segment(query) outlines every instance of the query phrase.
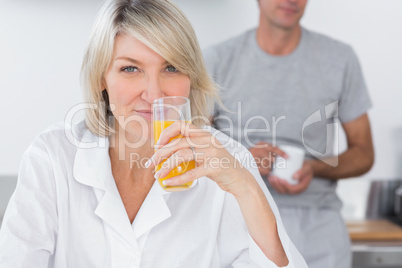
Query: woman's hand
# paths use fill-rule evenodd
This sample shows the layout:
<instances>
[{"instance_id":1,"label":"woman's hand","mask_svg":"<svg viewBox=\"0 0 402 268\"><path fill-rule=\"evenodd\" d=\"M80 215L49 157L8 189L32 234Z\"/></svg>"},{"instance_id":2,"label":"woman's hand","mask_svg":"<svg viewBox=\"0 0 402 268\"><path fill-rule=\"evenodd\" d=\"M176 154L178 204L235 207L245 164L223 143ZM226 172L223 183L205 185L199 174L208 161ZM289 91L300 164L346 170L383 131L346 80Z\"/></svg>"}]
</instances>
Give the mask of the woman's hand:
<instances>
[{"instance_id":1,"label":"woman's hand","mask_svg":"<svg viewBox=\"0 0 402 268\"><path fill-rule=\"evenodd\" d=\"M182 163L194 160L196 163L196 168L187 171L183 174L163 181L165 185L172 186L184 184L204 176L208 177L217 183L221 189L233 194L238 194L246 188L246 178L250 177L251 173L240 164L209 131L204 130L183 121L177 121L162 131L159 141L155 144L156 152L146 164L147 167L154 167L166 160L163 164L161 169L155 175L156 178L162 178L168 175L170 171ZM176 139L172 139L179 135Z\"/></svg>"}]
</instances>

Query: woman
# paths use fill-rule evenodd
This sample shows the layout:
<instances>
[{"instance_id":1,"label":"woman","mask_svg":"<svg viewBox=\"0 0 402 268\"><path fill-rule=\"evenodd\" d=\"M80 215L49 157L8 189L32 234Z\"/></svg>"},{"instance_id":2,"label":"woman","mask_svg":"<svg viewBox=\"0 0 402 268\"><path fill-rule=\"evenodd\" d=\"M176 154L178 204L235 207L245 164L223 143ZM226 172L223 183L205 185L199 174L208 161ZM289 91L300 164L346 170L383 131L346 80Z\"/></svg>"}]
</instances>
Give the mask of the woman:
<instances>
[{"instance_id":1,"label":"woman","mask_svg":"<svg viewBox=\"0 0 402 268\"><path fill-rule=\"evenodd\" d=\"M172 3L162 0L111 0L104 5L96 22L84 60L82 70L83 87L87 101L91 104L99 104L97 109L92 106L88 107L85 121L70 126L63 124L54 126L39 135L23 156L17 187L9 203L0 234L0 267L233 267L307 267L287 236L272 198L265 187L248 151L228 137L206 126L199 120L183 129L179 124L173 124L163 132L158 143L159 149L155 155L150 141L151 104L155 99L165 96L181 96L190 98L193 117L209 116L217 93L206 73L199 47L189 22ZM167 157L170 164L178 156L195 159L198 167L166 182L167 185L178 185L198 178L198 183L188 191L171 193L163 191L153 177L164 177L174 165L165 165L158 174L153 174L154 166ZM176 144L169 143L169 139L181 133L184 137ZM215 166L208 161L213 158L225 161L225 165ZM139 164L144 159L150 159L145 166Z\"/></svg>"}]
</instances>

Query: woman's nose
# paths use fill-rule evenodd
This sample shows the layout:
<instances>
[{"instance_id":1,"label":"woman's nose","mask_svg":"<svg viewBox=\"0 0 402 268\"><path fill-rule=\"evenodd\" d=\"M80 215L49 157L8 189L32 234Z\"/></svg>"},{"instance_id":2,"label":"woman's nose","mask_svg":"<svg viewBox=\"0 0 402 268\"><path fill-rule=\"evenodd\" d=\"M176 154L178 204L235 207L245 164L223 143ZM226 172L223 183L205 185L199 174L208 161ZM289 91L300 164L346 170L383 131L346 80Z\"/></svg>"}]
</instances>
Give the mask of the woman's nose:
<instances>
[{"instance_id":1,"label":"woman's nose","mask_svg":"<svg viewBox=\"0 0 402 268\"><path fill-rule=\"evenodd\" d=\"M149 103L151 103L155 100L164 96L161 82L159 78L153 78L149 77L147 80L146 87L142 93L142 99L143 99Z\"/></svg>"}]
</instances>

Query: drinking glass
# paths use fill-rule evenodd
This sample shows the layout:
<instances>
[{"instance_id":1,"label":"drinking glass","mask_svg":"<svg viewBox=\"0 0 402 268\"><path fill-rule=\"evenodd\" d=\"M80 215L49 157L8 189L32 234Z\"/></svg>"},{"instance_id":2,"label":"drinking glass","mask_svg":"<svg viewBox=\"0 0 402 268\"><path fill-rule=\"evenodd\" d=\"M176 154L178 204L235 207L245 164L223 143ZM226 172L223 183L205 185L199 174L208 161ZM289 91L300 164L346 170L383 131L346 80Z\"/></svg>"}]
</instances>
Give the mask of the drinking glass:
<instances>
[{"instance_id":1,"label":"drinking glass","mask_svg":"<svg viewBox=\"0 0 402 268\"><path fill-rule=\"evenodd\" d=\"M152 105L153 109L153 129L154 145L158 141L163 130L179 120L181 124L191 123L191 113L190 102L188 98L176 96L172 96L170 97L165 97L155 100ZM163 181L172 177L180 175L191 169L195 168L195 162L193 159L192 161L184 162L179 165L175 168L166 176L162 178L158 178L158 181L161 187L166 191L181 191L189 189L192 186L193 182L189 182L182 185L174 186L166 186L162 184ZM182 138L184 137L180 134L170 139L169 144L175 139ZM155 167L155 172L159 171L165 160ZM157 149L155 146L155 152Z\"/></svg>"}]
</instances>

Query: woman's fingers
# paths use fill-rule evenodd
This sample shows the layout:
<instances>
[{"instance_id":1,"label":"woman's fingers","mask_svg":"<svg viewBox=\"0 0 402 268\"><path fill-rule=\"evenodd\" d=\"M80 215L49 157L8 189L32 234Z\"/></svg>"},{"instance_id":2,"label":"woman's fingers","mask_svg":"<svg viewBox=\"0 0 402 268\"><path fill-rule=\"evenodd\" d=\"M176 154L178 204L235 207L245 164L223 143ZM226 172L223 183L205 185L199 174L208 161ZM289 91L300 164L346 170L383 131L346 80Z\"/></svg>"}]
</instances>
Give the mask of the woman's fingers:
<instances>
[{"instance_id":1,"label":"woman's fingers","mask_svg":"<svg viewBox=\"0 0 402 268\"><path fill-rule=\"evenodd\" d=\"M205 171L202 167L196 167L196 168L186 171L185 173L175 177L164 180L162 183L167 186L172 186L181 185L195 180L203 176Z\"/></svg>"},{"instance_id":2,"label":"woman's fingers","mask_svg":"<svg viewBox=\"0 0 402 268\"><path fill-rule=\"evenodd\" d=\"M169 143L170 140L175 137L179 135L183 135L186 131L185 129L189 127L187 125L188 123L184 121L176 121L171 125L164 129L162 131L158 140L155 144L155 149L159 149Z\"/></svg>"},{"instance_id":3,"label":"woman's fingers","mask_svg":"<svg viewBox=\"0 0 402 268\"><path fill-rule=\"evenodd\" d=\"M155 145L155 148L158 149L168 144L172 138L174 138L180 135L183 137L194 137L202 135L205 135L205 133L210 133L206 131L196 127L190 123L185 121L176 121L171 125L166 128L162 131L160 136L159 139Z\"/></svg>"},{"instance_id":4,"label":"woman's fingers","mask_svg":"<svg viewBox=\"0 0 402 268\"><path fill-rule=\"evenodd\" d=\"M164 181L168 185L180 185L194 180L202 176L206 176L217 183L220 187L230 185L227 191L236 191L236 187L239 188L238 184L232 183L237 180L235 174L240 170L236 168L235 159L224 147L220 147L220 143L209 131L198 128L188 123L182 121L174 123L162 131L161 136L156 145L157 150L150 160L146 162L146 167L156 166L165 161L160 171L154 176L160 179L166 177L170 171L184 162L188 162L194 160L197 162L196 168L188 170L184 173ZM194 147L194 153L191 148ZM193 156L197 153L197 157Z\"/></svg>"},{"instance_id":5,"label":"woman's fingers","mask_svg":"<svg viewBox=\"0 0 402 268\"><path fill-rule=\"evenodd\" d=\"M205 151L204 149L208 149L210 146L208 142L210 137L205 136L203 137L198 137L194 138L190 141L189 139L185 138L180 138L176 139L167 145L162 147L156 151L152 157L145 163L145 168L149 168L157 166L165 160L169 158L175 153L180 150L186 149L187 148L192 149L190 147L196 148L193 150L201 150L204 152L200 155L204 155ZM192 154L193 154L192 150L191 150Z\"/></svg>"},{"instance_id":6,"label":"woman's fingers","mask_svg":"<svg viewBox=\"0 0 402 268\"><path fill-rule=\"evenodd\" d=\"M185 148L180 150L179 150L172 154L163 164L161 168L158 172L156 178L163 178L167 176L171 170L172 170L177 167L181 164L185 162L188 162L196 159L192 149L190 148Z\"/></svg>"},{"instance_id":7,"label":"woman's fingers","mask_svg":"<svg viewBox=\"0 0 402 268\"><path fill-rule=\"evenodd\" d=\"M184 135L189 135L184 137L180 129L181 127L179 123L175 122L170 126L163 131L160 139L158 143L157 149L153 156L146 162L145 166L147 168L156 166L165 160L169 158L176 152L183 149L192 147L202 149L211 148L211 143L212 137L209 132L198 128L187 123L187 127L189 130L184 131ZM171 137L176 138L170 141ZM183 137L176 137L180 135Z\"/></svg>"},{"instance_id":8,"label":"woman's fingers","mask_svg":"<svg viewBox=\"0 0 402 268\"><path fill-rule=\"evenodd\" d=\"M180 150L190 147L186 139L180 138L174 140L174 144L172 140L172 142L171 146L166 146L162 147L156 151L152 157L145 163L145 167L149 168L152 167L156 166L163 162L165 160L169 158L175 153Z\"/></svg>"}]
</instances>

